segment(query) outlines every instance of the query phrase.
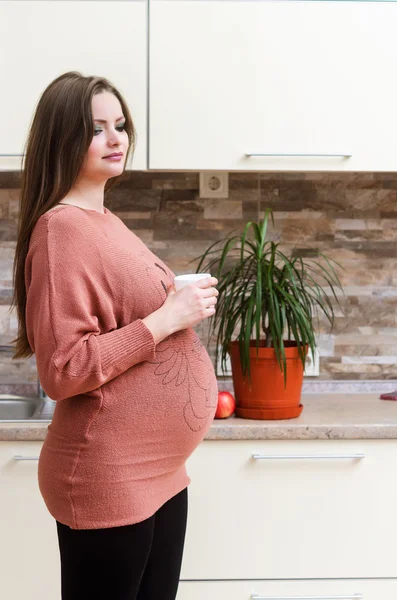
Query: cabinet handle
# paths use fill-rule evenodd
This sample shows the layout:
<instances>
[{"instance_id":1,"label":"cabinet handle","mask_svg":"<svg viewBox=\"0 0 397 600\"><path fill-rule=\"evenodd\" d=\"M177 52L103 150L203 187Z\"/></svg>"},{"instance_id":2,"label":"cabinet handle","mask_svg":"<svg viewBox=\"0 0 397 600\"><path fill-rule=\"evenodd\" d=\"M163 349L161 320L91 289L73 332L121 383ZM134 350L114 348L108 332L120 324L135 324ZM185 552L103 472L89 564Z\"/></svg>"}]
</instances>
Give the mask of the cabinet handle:
<instances>
[{"instance_id":1,"label":"cabinet handle","mask_svg":"<svg viewBox=\"0 0 397 600\"><path fill-rule=\"evenodd\" d=\"M344 595L320 596L272 596L261 596L254 594L251 595L251 600L363 600L363 594Z\"/></svg>"},{"instance_id":2,"label":"cabinet handle","mask_svg":"<svg viewBox=\"0 0 397 600\"><path fill-rule=\"evenodd\" d=\"M0 154L0 157L20 157L25 156L25 154Z\"/></svg>"},{"instance_id":3,"label":"cabinet handle","mask_svg":"<svg viewBox=\"0 0 397 600\"><path fill-rule=\"evenodd\" d=\"M328 454L298 455L270 455L252 454L252 458L256 460L257 459L361 459L365 458L365 453L356 453L354 454Z\"/></svg>"},{"instance_id":4,"label":"cabinet handle","mask_svg":"<svg viewBox=\"0 0 397 600\"><path fill-rule=\"evenodd\" d=\"M35 456L29 457L20 455L16 455L12 458L17 461L28 460L39 460L39 457L33 457Z\"/></svg>"},{"instance_id":5,"label":"cabinet handle","mask_svg":"<svg viewBox=\"0 0 397 600\"><path fill-rule=\"evenodd\" d=\"M339 157L350 158L352 155L351 151L347 153L246 153L245 156L250 157Z\"/></svg>"}]
</instances>

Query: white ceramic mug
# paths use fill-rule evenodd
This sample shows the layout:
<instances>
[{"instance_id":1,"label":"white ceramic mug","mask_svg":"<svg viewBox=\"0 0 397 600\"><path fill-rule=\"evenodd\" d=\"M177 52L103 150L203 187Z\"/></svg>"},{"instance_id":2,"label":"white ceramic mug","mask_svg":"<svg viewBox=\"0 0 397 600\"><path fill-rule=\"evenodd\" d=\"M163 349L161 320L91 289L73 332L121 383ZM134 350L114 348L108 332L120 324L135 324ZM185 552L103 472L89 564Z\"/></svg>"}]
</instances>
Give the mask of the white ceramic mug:
<instances>
[{"instance_id":1,"label":"white ceramic mug","mask_svg":"<svg viewBox=\"0 0 397 600\"><path fill-rule=\"evenodd\" d=\"M189 274L179 275L174 278L174 283L176 291L182 288L186 285L193 283L201 279L206 278L210 278L212 274L208 273L199 273L195 274Z\"/></svg>"}]
</instances>

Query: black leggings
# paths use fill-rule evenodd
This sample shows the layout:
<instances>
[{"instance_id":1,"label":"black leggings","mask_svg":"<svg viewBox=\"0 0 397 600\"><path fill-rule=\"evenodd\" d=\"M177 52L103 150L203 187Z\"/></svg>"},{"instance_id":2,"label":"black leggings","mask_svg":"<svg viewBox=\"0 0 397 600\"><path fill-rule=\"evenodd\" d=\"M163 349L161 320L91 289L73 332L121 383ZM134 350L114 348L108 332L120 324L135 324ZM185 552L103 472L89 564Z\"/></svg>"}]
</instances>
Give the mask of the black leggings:
<instances>
[{"instance_id":1,"label":"black leggings","mask_svg":"<svg viewBox=\"0 0 397 600\"><path fill-rule=\"evenodd\" d=\"M103 529L74 530L67 526L56 521L61 561L61 576L62 600L174 600L177 594L185 536L187 515L188 496L186 488L169 500L150 518L135 524Z\"/></svg>"}]
</instances>

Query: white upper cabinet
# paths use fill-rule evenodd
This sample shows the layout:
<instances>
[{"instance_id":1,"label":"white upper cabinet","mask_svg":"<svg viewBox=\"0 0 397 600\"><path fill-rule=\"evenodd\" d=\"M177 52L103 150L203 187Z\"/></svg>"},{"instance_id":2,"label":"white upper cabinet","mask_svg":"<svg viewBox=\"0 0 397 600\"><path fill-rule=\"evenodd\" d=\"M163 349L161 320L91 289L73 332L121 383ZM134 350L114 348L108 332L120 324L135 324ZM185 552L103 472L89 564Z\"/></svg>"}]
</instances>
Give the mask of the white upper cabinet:
<instances>
[{"instance_id":1,"label":"white upper cabinet","mask_svg":"<svg viewBox=\"0 0 397 600\"><path fill-rule=\"evenodd\" d=\"M147 115L147 9L145 0L113 1L13 1L0 1L0 63L2 90L0 102L2 117L0 124L0 170L20 169L24 144L37 101L44 90L52 80L66 71L75 70L85 75L105 76L120 90L128 103L138 134L137 148L130 169L146 169L147 139L146 125Z\"/></svg>"},{"instance_id":2,"label":"white upper cabinet","mask_svg":"<svg viewBox=\"0 0 397 600\"><path fill-rule=\"evenodd\" d=\"M395 34L397 3L213 0L150 0L150 103L149 169L237 170L368 171L397 170L397 112L394 105L396 96L397 38Z\"/></svg>"},{"instance_id":3,"label":"white upper cabinet","mask_svg":"<svg viewBox=\"0 0 397 600\"><path fill-rule=\"evenodd\" d=\"M135 156L127 168L168 170L333 171L397 171L397 112L395 108L397 53L397 2L245 0L80 0L0 0L0 67L2 78L0 141L0 170L19 169L27 133L37 101L47 85L63 72L71 70L108 77L127 99L137 130L138 140ZM148 4L150 31L148 72Z\"/></svg>"}]
</instances>

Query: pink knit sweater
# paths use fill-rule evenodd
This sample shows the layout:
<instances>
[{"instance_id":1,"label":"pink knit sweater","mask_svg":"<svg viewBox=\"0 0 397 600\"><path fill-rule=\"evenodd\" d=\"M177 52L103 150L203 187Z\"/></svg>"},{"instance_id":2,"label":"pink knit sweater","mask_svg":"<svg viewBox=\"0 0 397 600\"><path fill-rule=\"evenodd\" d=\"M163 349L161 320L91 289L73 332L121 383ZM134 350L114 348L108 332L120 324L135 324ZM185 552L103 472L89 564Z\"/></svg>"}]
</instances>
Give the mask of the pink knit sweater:
<instances>
[{"instance_id":1,"label":"pink knit sweater","mask_svg":"<svg viewBox=\"0 0 397 600\"><path fill-rule=\"evenodd\" d=\"M41 493L51 516L74 529L97 529L136 523L149 517L170 498L189 485L190 479L186 472L185 461L202 440L212 421L217 404L217 384L212 362L194 330L190 328L176 332L156 345L151 333L141 320L165 303L167 286L173 281L174 273L114 214L105 208L105 214L72 206L61 205L40 217L31 236L25 269L27 296L26 314L28 339L36 358L39 378L46 393L57 403L39 459L38 478Z\"/></svg>"}]
</instances>

